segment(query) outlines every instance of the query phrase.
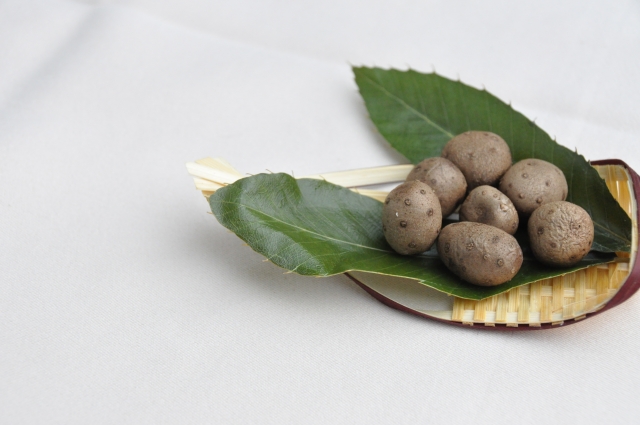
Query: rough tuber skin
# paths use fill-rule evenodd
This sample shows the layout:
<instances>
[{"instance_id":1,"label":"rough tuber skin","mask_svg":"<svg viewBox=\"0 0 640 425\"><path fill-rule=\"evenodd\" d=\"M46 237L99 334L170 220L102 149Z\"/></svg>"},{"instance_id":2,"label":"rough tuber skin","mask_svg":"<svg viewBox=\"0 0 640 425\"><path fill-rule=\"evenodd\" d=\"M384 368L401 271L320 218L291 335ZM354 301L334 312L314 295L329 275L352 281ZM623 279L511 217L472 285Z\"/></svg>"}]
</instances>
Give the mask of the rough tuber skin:
<instances>
[{"instance_id":1,"label":"rough tuber skin","mask_svg":"<svg viewBox=\"0 0 640 425\"><path fill-rule=\"evenodd\" d=\"M493 133L482 131L469 131L456 136L447 142L442 151L442 156L455 164L463 174L470 190L482 185L496 185L500 179L509 168L512 162L511 152L505 141L499 136Z\"/></svg>"},{"instance_id":2,"label":"rough tuber skin","mask_svg":"<svg viewBox=\"0 0 640 425\"><path fill-rule=\"evenodd\" d=\"M528 220L528 230L531 248L536 259L547 265L562 267L569 267L574 265L587 255L591 248L594 236L594 226L590 216L584 209L577 205L563 201L548 203L536 209Z\"/></svg>"},{"instance_id":3,"label":"rough tuber skin","mask_svg":"<svg viewBox=\"0 0 640 425\"><path fill-rule=\"evenodd\" d=\"M439 200L431 187L421 181L415 180L401 184L390 192L384 203L382 219L384 235L390 246L397 252L404 255L412 255L422 253L431 247L439 234L442 224L442 215Z\"/></svg>"},{"instance_id":4,"label":"rough tuber skin","mask_svg":"<svg viewBox=\"0 0 640 425\"><path fill-rule=\"evenodd\" d=\"M537 208L549 202L564 201L568 193L568 187L566 179L562 171L554 165L544 160L530 158L518 162L511 167L501 179L499 187L512 201L519 213L528 216Z\"/></svg>"},{"instance_id":5,"label":"rough tuber skin","mask_svg":"<svg viewBox=\"0 0 640 425\"><path fill-rule=\"evenodd\" d=\"M450 161L441 157L434 157L425 159L414 167L407 177L405 181L418 180L430 186L435 192L440 202L443 217L449 216L455 209L459 202L461 202L466 193L467 185L465 178L461 171Z\"/></svg>"},{"instance_id":6,"label":"rough tuber skin","mask_svg":"<svg viewBox=\"0 0 640 425\"><path fill-rule=\"evenodd\" d=\"M448 269L465 281L474 284L482 286L495 286L511 280L519 270L523 261L523 253L515 238L511 235L495 227L480 223L460 222L445 226L442 230L437 243L438 255Z\"/></svg>"},{"instance_id":7,"label":"rough tuber skin","mask_svg":"<svg viewBox=\"0 0 640 425\"><path fill-rule=\"evenodd\" d=\"M471 191L461 206L459 211L460 221L466 221L482 223L498 228L512 235L515 234L519 224L519 217L514 205L509 198L497 189L491 186L485 185L476 188Z\"/></svg>"}]
</instances>

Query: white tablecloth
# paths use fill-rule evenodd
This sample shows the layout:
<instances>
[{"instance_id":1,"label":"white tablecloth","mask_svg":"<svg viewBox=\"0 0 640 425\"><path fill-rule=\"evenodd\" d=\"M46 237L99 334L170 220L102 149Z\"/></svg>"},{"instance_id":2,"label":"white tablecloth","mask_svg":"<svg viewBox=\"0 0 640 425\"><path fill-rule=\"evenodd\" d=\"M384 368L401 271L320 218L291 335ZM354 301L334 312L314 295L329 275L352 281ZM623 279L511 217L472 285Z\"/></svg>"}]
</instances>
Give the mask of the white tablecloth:
<instances>
[{"instance_id":1,"label":"white tablecloth","mask_svg":"<svg viewBox=\"0 0 640 425\"><path fill-rule=\"evenodd\" d=\"M282 273L217 223L186 171L183 163L207 156L223 157L243 172L284 171L299 175L407 162L376 134L357 92L349 64L430 70L486 88L532 118L562 143L592 159L621 158L640 171L638 105L640 101L640 8L637 2L556 1L352 1L131 1L3 0L0 11L0 424L304 423L319 424L460 423L495 424L546 423L635 423L640 416L637 392L640 385L640 296L585 322L552 331L516 333L479 332L423 320L380 305L343 276L321 279Z\"/></svg>"}]
</instances>

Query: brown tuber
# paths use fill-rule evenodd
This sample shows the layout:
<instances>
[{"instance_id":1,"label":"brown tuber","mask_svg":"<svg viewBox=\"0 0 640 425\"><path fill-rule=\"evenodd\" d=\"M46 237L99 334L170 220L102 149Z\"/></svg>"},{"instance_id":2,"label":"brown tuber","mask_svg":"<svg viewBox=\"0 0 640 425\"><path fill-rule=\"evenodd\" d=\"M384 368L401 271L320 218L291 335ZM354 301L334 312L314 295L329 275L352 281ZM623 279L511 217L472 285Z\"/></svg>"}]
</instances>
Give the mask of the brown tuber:
<instances>
[{"instance_id":1,"label":"brown tuber","mask_svg":"<svg viewBox=\"0 0 640 425\"><path fill-rule=\"evenodd\" d=\"M512 201L519 213L528 216L537 208L549 202L563 201L567 198L568 188L565 176L558 167L544 160L530 158L518 162L511 167L501 179L499 187Z\"/></svg>"},{"instance_id":2,"label":"brown tuber","mask_svg":"<svg viewBox=\"0 0 640 425\"><path fill-rule=\"evenodd\" d=\"M528 230L531 248L536 259L545 264L553 266L569 267L574 265L587 255L591 248L594 236L594 225L588 213L582 208L577 205L563 201L558 201L545 204L534 211L528 222Z\"/></svg>"},{"instance_id":3,"label":"brown tuber","mask_svg":"<svg viewBox=\"0 0 640 425\"><path fill-rule=\"evenodd\" d=\"M511 152L505 141L499 136L493 133L482 131L469 131L456 136L447 142L442 151L442 156L455 164L463 174L470 190L482 185L496 185L500 179L509 168L512 162Z\"/></svg>"},{"instance_id":4,"label":"brown tuber","mask_svg":"<svg viewBox=\"0 0 640 425\"><path fill-rule=\"evenodd\" d=\"M442 230L437 242L438 256L451 271L465 281L474 284L484 286L495 286L511 280L519 270L523 261L522 251L515 238L509 234L495 227L480 223L460 222L445 226Z\"/></svg>"},{"instance_id":5,"label":"brown tuber","mask_svg":"<svg viewBox=\"0 0 640 425\"><path fill-rule=\"evenodd\" d=\"M424 183L415 180L401 184L390 192L384 203L382 220L384 236L391 247L397 252L404 255L418 254L427 250L432 246L440 231L442 223L442 215L439 200L431 187Z\"/></svg>"},{"instance_id":6,"label":"brown tuber","mask_svg":"<svg viewBox=\"0 0 640 425\"><path fill-rule=\"evenodd\" d=\"M435 192L440 202L443 217L449 216L455 209L458 203L464 198L467 188L467 184L463 174L451 161L441 157L434 157L425 159L414 167L407 177L405 181L418 180L430 186Z\"/></svg>"},{"instance_id":7,"label":"brown tuber","mask_svg":"<svg viewBox=\"0 0 640 425\"><path fill-rule=\"evenodd\" d=\"M459 213L461 221L466 221L482 223L496 227L512 235L518 230L519 220L517 212L513 204L507 196L494 187L484 185L476 188L471 191L461 206Z\"/></svg>"}]
</instances>

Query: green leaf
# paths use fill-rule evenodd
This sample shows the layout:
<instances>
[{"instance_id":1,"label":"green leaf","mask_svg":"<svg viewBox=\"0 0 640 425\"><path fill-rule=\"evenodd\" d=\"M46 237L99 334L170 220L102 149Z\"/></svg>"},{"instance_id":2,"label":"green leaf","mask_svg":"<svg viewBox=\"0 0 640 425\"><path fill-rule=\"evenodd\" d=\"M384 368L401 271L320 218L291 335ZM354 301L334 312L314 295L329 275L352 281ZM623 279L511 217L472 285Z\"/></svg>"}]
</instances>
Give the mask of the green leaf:
<instances>
[{"instance_id":1,"label":"green leaf","mask_svg":"<svg viewBox=\"0 0 640 425\"><path fill-rule=\"evenodd\" d=\"M563 274L596 264L612 261L612 254L591 254L576 266L568 269L554 269L543 266L527 255L520 271L512 281L496 287L480 287L465 283L448 270L438 258L435 248L420 256L407 257L396 254L385 241L381 225L382 203L339 186L320 180L303 179L297 180L287 174L259 174L238 181L219 190L210 197L210 207L220 223L235 233L255 250L279 266L302 275L325 276L352 271L360 271L411 278L440 291L464 298L478 300L506 291L514 287L537 280Z\"/></svg>"},{"instance_id":2,"label":"green leaf","mask_svg":"<svg viewBox=\"0 0 640 425\"><path fill-rule=\"evenodd\" d=\"M631 243L631 220L613 197L595 169L580 155L558 144L533 122L485 90L480 90L435 74L424 74L414 71L385 70L378 68L354 67L355 79L370 115L377 128L390 144L413 163L417 163L428 157L440 156L444 144L454 136L469 130L489 131L500 135L510 147L514 162L528 158L537 158L553 163L563 171L567 179L569 190L567 200L583 207L592 217L595 228L595 236L592 249L603 252L630 251Z\"/></svg>"}]
</instances>

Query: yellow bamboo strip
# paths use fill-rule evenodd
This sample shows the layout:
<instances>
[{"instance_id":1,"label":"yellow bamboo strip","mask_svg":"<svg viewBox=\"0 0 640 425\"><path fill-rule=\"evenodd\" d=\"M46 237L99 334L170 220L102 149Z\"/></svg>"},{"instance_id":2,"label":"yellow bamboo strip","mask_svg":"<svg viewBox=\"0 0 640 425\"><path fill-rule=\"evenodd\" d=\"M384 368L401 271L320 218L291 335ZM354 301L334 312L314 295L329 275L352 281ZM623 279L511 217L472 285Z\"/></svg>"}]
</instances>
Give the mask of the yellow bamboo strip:
<instances>
[{"instance_id":1,"label":"yellow bamboo strip","mask_svg":"<svg viewBox=\"0 0 640 425\"><path fill-rule=\"evenodd\" d=\"M455 297L454 300L452 310L452 320L455 321L461 322L463 320L464 312L464 299L459 298Z\"/></svg>"},{"instance_id":2,"label":"yellow bamboo strip","mask_svg":"<svg viewBox=\"0 0 640 425\"><path fill-rule=\"evenodd\" d=\"M491 297L486 299L486 311L490 311L495 313L497 311L498 297L499 296L493 296Z\"/></svg>"},{"instance_id":3,"label":"yellow bamboo strip","mask_svg":"<svg viewBox=\"0 0 640 425\"><path fill-rule=\"evenodd\" d=\"M529 312L529 319L528 321L530 326L540 326L541 322L542 296L542 285L544 282L544 280L540 280L542 281L535 282L530 285Z\"/></svg>"},{"instance_id":4,"label":"yellow bamboo strip","mask_svg":"<svg viewBox=\"0 0 640 425\"><path fill-rule=\"evenodd\" d=\"M543 280L530 284L529 308L529 312L537 313L541 313L541 298L542 284Z\"/></svg>"},{"instance_id":5,"label":"yellow bamboo strip","mask_svg":"<svg viewBox=\"0 0 640 425\"><path fill-rule=\"evenodd\" d=\"M326 173L306 176L303 178L320 179L346 187L364 186L368 185L404 181L413 168L412 164L405 164L401 165L395 165L356 170L348 171Z\"/></svg>"},{"instance_id":6,"label":"yellow bamboo strip","mask_svg":"<svg viewBox=\"0 0 640 425\"><path fill-rule=\"evenodd\" d=\"M585 294L586 300L584 308L585 312L589 312L593 310L599 302L598 300L597 285L597 268L592 266L584 270L585 275L586 279Z\"/></svg>"},{"instance_id":7,"label":"yellow bamboo strip","mask_svg":"<svg viewBox=\"0 0 640 425\"><path fill-rule=\"evenodd\" d=\"M479 322L484 322L486 317L486 304L487 304L486 300L481 300L475 303L474 320L474 321Z\"/></svg>"},{"instance_id":8,"label":"yellow bamboo strip","mask_svg":"<svg viewBox=\"0 0 640 425\"><path fill-rule=\"evenodd\" d=\"M626 279L627 275L628 277L629 271L627 270L622 270L619 268L616 273L615 276L615 288L616 290L620 288Z\"/></svg>"},{"instance_id":9,"label":"yellow bamboo strip","mask_svg":"<svg viewBox=\"0 0 640 425\"><path fill-rule=\"evenodd\" d=\"M564 308L566 306L571 306L575 301L574 274L567 274L562 276L562 283L565 293L568 289L573 290L573 296L569 297L565 296L563 301L563 319L568 319L573 318L573 308Z\"/></svg>"},{"instance_id":10,"label":"yellow bamboo strip","mask_svg":"<svg viewBox=\"0 0 640 425\"><path fill-rule=\"evenodd\" d=\"M196 159L195 163L206 166L212 168L216 168L231 174L235 174L242 178L242 174L239 172L225 160L221 158L212 158L209 157L197 160Z\"/></svg>"},{"instance_id":11,"label":"yellow bamboo strip","mask_svg":"<svg viewBox=\"0 0 640 425\"><path fill-rule=\"evenodd\" d=\"M549 297L545 296L546 297L542 297L541 302L540 318L541 322L547 322L551 321L552 307L552 297L548 296Z\"/></svg>"},{"instance_id":12,"label":"yellow bamboo strip","mask_svg":"<svg viewBox=\"0 0 640 425\"><path fill-rule=\"evenodd\" d=\"M620 263L610 263L609 266L609 288L612 289L619 289L619 283L620 283L617 275L618 265Z\"/></svg>"},{"instance_id":13,"label":"yellow bamboo strip","mask_svg":"<svg viewBox=\"0 0 640 425\"><path fill-rule=\"evenodd\" d=\"M222 168L214 168L204 165L196 163L187 163L186 166L189 173L193 176L216 183L224 185L232 183L243 177L236 173L228 171L226 167Z\"/></svg>"},{"instance_id":14,"label":"yellow bamboo strip","mask_svg":"<svg viewBox=\"0 0 640 425\"><path fill-rule=\"evenodd\" d=\"M496 301L496 323L506 323L506 316L508 308L508 297L506 293L502 293L497 296Z\"/></svg>"},{"instance_id":15,"label":"yellow bamboo strip","mask_svg":"<svg viewBox=\"0 0 640 425\"><path fill-rule=\"evenodd\" d=\"M485 302L485 326L495 326L496 318L497 296L493 296L484 300Z\"/></svg>"},{"instance_id":16,"label":"yellow bamboo strip","mask_svg":"<svg viewBox=\"0 0 640 425\"><path fill-rule=\"evenodd\" d=\"M629 186L627 185L622 185L621 188L621 195L619 199L621 200L621 204L626 212L631 218L632 210L632 200L631 195L629 192Z\"/></svg>"},{"instance_id":17,"label":"yellow bamboo strip","mask_svg":"<svg viewBox=\"0 0 640 425\"><path fill-rule=\"evenodd\" d=\"M507 308L507 313L513 313L518 311L519 293L520 292L519 288L515 288L507 292L507 296L508 301Z\"/></svg>"},{"instance_id":18,"label":"yellow bamboo strip","mask_svg":"<svg viewBox=\"0 0 640 425\"><path fill-rule=\"evenodd\" d=\"M596 269L597 276L596 281L596 291L597 295L601 295L609 292L609 286L608 265L606 271L598 267Z\"/></svg>"},{"instance_id":19,"label":"yellow bamboo strip","mask_svg":"<svg viewBox=\"0 0 640 425\"><path fill-rule=\"evenodd\" d=\"M564 285L563 287L564 280L562 276L557 277L553 278L553 288L552 307L552 311L555 312L562 309L564 302Z\"/></svg>"},{"instance_id":20,"label":"yellow bamboo strip","mask_svg":"<svg viewBox=\"0 0 640 425\"><path fill-rule=\"evenodd\" d=\"M517 326L518 318L519 292L520 292L519 288L515 288L507 292L507 307L506 320L507 326Z\"/></svg>"},{"instance_id":21,"label":"yellow bamboo strip","mask_svg":"<svg viewBox=\"0 0 640 425\"><path fill-rule=\"evenodd\" d=\"M617 197L618 193L618 187L617 180L615 172L611 166L606 166L606 172L607 178L605 178L605 180L610 191L614 196L615 197Z\"/></svg>"},{"instance_id":22,"label":"yellow bamboo strip","mask_svg":"<svg viewBox=\"0 0 640 425\"><path fill-rule=\"evenodd\" d=\"M613 194L616 199L623 198L626 191L624 187L627 180L627 173L620 167L612 166L610 165L609 167L611 170L615 180L618 185L617 192Z\"/></svg>"},{"instance_id":23,"label":"yellow bamboo strip","mask_svg":"<svg viewBox=\"0 0 640 425\"><path fill-rule=\"evenodd\" d=\"M580 270L574 273L575 303L573 307L573 314L577 316L584 314L586 297L586 274L584 270Z\"/></svg>"},{"instance_id":24,"label":"yellow bamboo strip","mask_svg":"<svg viewBox=\"0 0 640 425\"><path fill-rule=\"evenodd\" d=\"M360 194L377 200L383 203L389 193L387 191L373 190L351 188L352 191Z\"/></svg>"},{"instance_id":25,"label":"yellow bamboo strip","mask_svg":"<svg viewBox=\"0 0 640 425\"><path fill-rule=\"evenodd\" d=\"M465 316L465 320L462 322L465 323L472 324L473 322L474 311L476 307L477 302L472 300L465 300L464 303Z\"/></svg>"},{"instance_id":26,"label":"yellow bamboo strip","mask_svg":"<svg viewBox=\"0 0 640 425\"><path fill-rule=\"evenodd\" d=\"M519 323L528 322L529 320L529 305L530 297L521 293L526 292L521 289L527 288L531 285L527 285L518 288L517 295L518 300L517 313L517 319Z\"/></svg>"},{"instance_id":27,"label":"yellow bamboo strip","mask_svg":"<svg viewBox=\"0 0 640 425\"><path fill-rule=\"evenodd\" d=\"M586 280L586 286L587 290L592 291L593 291L593 295L590 296L594 296L597 291L597 268L592 266L586 269L585 268Z\"/></svg>"},{"instance_id":28,"label":"yellow bamboo strip","mask_svg":"<svg viewBox=\"0 0 640 425\"><path fill-rule=\"evenodd\" d=\"M212 182L208 180L203 179L196 177L194 177L194 182L196 186L196 189L203 191L207 191L214 192L225 186L220 184Z\"/></svg>"}]
</instances>

